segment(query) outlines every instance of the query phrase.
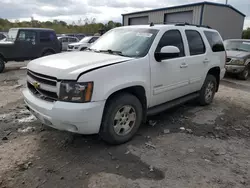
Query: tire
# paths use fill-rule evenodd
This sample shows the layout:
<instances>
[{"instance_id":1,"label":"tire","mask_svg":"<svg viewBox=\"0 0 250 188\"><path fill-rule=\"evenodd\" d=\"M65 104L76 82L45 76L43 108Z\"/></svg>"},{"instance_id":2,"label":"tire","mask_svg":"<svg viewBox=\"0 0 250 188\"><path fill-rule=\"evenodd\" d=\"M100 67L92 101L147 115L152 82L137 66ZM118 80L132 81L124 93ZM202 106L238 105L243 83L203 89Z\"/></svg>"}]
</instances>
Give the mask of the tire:
<instances>
[{"instance_id":1,"label":"tire","mask_svg":"<svg viewBox=\"0 0 250 188\"><path fill-rule=\"evenodd\" d=\"M85 47L84 47L79 50L82 51L83 51L87 48Z\"/></svg>"},{"instance_id":2,"label":"tire","mask_svg":"<svg viewBox=\"0 0 250 188\"><path fill-rule=\"evenodd\" d=\"M4 60L0 57L0 73L2 73L3 72L5 68L5 64Z\"/></svg>"},{"instance_id":3,"label":"tire","mask_svg":"<svg viewBox=\"0 0 250 188\"><path fill-rule=\"evenodd\" d=\"M238 75L238 78L242 80L247 80L249 75L249 66L246 66L246 67L243 72Z\"/></svg>"},{"instance_id":4,"label":"tire","mask_svg":"<svg viewBox=\"0 0 250 188\"><path fill-rule=\"evenodd\" d=\"M112 98L107 102L104 112L101 128L99 133L102 139L106 142L113 145L120 144L127 142L133 138L141 124L142 120L143 111L142 106L138 98L131 94L127 93L121 93Z\"/></svg>"},{"instance_id":5,"label":"tire","mask_svg":"<svg viewBox=\"0 0 250 188\"><path fill-rule=\"evenodd\" d=\"M211 75L207 75L207 76L201 90L200 91L200 95L199 100L200 104L204 106L204 105L208 105L212 103L214 98L215 92L216 94L217 82L215 76Z\"/></svg>"},{"instance_id":6,"label":"tire","mask_svg":"<svg viewBox=\"0 0 250 188\"><path fill-rule=\"evenodd\" d=\"M51 51L47 51L43 53L42 56L43 57L55 54Z\"/></svg>"}]
</instances>

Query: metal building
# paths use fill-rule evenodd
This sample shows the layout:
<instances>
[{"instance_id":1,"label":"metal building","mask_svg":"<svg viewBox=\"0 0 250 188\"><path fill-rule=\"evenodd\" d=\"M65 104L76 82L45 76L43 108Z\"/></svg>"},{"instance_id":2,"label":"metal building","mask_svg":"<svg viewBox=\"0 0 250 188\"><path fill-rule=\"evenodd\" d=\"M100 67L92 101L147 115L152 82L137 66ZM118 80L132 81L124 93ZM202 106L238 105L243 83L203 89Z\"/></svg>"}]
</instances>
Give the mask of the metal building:
<instances>
[{"instance_id":1,"label":"metal building","mask_svg":"<svg viewBox=\"0 0 250 188\"><path fill-rule=\"evenodd\" d=\"M148 24L152 22L156 24L160 24L164 23L166 24L187 22L187 23L199 25L206 25L219 31L223 38L223 39L240 38L242 37L242 34L245 16L244 14L235 8L230 5L226 4L222 4L209 2L202 2L200 3L196 3L178 6L157 9L138 12L131 13L127 14L123 14L123 25L143 25Z\"/></svg>"}]
</instances>

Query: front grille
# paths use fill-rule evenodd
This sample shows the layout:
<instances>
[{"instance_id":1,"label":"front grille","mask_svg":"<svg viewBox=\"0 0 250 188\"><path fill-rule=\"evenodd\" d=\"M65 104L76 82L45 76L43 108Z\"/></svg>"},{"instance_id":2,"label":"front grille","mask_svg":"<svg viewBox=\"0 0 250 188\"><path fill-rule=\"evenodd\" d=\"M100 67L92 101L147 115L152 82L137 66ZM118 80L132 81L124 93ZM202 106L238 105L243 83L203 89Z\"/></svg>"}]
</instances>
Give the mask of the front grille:
<instances>
[{"instance_id":1,"label":"front grille","mask_svg":"<svg viewBox=\"0 0 250 188\"><path fill-rule=\"evenodd\" d=\"M29 90L36 96L41 99L46 100L52 102L52 101L56 101L58 100L57 89L57 79L54 77L49 76L41 74L28 70L27 73L27 85ZM35 83L39 85L39 87L34 87Z\"/></svg>"}]
</instances>

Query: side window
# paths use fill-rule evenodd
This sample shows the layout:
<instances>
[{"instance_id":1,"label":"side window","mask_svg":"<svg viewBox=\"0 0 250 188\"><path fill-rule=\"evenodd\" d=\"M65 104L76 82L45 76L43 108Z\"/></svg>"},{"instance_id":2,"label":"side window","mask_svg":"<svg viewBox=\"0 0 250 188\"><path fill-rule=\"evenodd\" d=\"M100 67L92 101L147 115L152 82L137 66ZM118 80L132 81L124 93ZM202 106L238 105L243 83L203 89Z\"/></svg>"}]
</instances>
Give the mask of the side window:
<instances>
[{"instance_id":1,"label":"side window","mask_svg":"<svg viewBox=\"0 0 250 188\"><path fill-rule=\"evenodd\" d=\"M61 42L64 42L62 43L67 42L68 42L68 38L67 37L63 37L62 39L61 37Z\"/></svg>"},{"instance_id":2,"label":"side window","mask_svg":"<svg viewBox=\"0 0 250 188\"><path fill-rule=\"evenodd\" d=\"M32 42L32 43L36 42L36 32L34 31L20 31L18 36L17 40L22 41Z\"/></svg>"},{"instance_id":3,"label":"side window","mask_svg":"<svg viewBox=\"0 0 250 188\"><path fill-rule=\"evenodd\" d=\"M165 46L174 46L178 48L179 48L180 52L179 58L180 57L181 57L185 56L184 47L182 38L181 34L179 30L170 30L166 32L162 37L157 47L156 52L160 52L161 48Z\"/></svg>"},{"instance_id":4,"label":"side window","mask_svg":"<svg viewBox=\"0 0 250 188\"><path fill-rule=\"evenodd\" d=\"M89 43L92 43L96 41L99 37L92 37L89 41Z\"/></svg>"},{"instance_id":5,"label":"side window","mask_svg":"<svg viewBox=\"0 0 250 188\"><path fill-rule=\"evenodd\" d=\"M69 38L69 42L77 42L77 39L75 38Z\"/></svg>"},{"instance_id":6,"label":"side window","mask_svg":"<svg viewBox=\"0 0 250 188\"><path fill-rule=\"evenodd\" d=\"M41 43L45 42L49 42L55 40L56 36L54 32L48 31L44 31L40 32L40 41Z\"/></svg>"},{"instance_id":7,"label":"side window","mask_svg":"<svg viewBox=\"0 0 250 188\"><path fill-rule=\"evenodd\" d=\"M208 31L204 31L204 33L210 45L213 52L218 52L225 51L224 45L222 40L221 39L221 38L217 32Z\"/></svg>"},{"instance_id":8,"label":"side window","mask_svg":"<svg viewBox=\"0 0 250 188\"><path fill-rule=\"evenodd\" d=\"M203 54L206 52L206 48L203 41L201 36L200 33L194 30L187 30L185 31L187 38L190 51L190 54L191 56Z\"/></svg>"}]
</instances>

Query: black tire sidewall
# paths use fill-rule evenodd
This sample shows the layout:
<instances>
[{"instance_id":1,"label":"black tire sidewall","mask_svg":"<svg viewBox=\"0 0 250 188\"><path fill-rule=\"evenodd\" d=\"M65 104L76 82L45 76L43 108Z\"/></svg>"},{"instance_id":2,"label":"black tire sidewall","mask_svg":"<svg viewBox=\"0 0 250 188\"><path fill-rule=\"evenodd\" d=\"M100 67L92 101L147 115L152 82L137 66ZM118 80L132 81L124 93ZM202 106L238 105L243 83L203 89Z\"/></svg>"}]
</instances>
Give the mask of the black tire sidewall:
<instances>
[{"instance_id":1,"label":"black tire sidewall","mask_svg":"<svg viewBox=\"0 0 250 188\"><path fill-rule=\"evenodd\" d=\"M104 112L103 119L101 127L100 134L104 141L105 141L111 144L121 144L126 142L130 140L136 133L139 128L142 121L142 112L143 114L142 106L138 98L133 95L127 93L123 93L110 100L107 105ZM114 118L117 112L121 107L126 105L130 105L135 109L136 113L136 121L134 126L130 133L124 136L117 135L115 132L113 124Z\"/></svg>"},{"instance_id":2,"label":"black tire sidewall","mask_svg":"<svg viewBox=\"0 0 250 188\"><path fill-rule=\"evenodd\" d=\"M0 58L0 73L2 73L3 72L5 68L5 64L4 60Z\"/></svg>"},{"instance_id":3,"label":"black tire sidewall","mask_svg":"<svg viewBox=\"0 0 250 188\"><path fill-rule=\"evenodd\" d=\"M45 57L46 56L53 55L55 53L48 51L46 52L44 52L42 56Z\"/></svg>"},{"instance_id":4,"label":"black tire sidewall","mask_svg":"<svg viewBox=\"0 0 250 188\"><path fill-rule=\"evenodd\" d=\"M207 105L211 104L214 98L214 96L216 92L217 83L216 78L212 75L207 75L207 76L204 83L202 88L200 92L200 101L201 105ZM209 101L206 101L205 96L206 88L209 86L207 85L211 82L213 82L215 87L214 86L214 90L213 95Z\"/></svg>"},{"instance_id":5,"label":"black tire sidewall","mask_svg":"<svg viewBox=\"0 0 250 188\"><path fill-rule=\"evenodd\" d=\"M240 75L240 79L247 80L249 75L249 69L247 65L245 69ZM246 74L245 75L246 70L248 73L247 77L245 76Z\"/></svg>"}]
</instances>

